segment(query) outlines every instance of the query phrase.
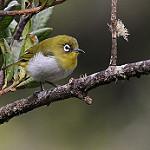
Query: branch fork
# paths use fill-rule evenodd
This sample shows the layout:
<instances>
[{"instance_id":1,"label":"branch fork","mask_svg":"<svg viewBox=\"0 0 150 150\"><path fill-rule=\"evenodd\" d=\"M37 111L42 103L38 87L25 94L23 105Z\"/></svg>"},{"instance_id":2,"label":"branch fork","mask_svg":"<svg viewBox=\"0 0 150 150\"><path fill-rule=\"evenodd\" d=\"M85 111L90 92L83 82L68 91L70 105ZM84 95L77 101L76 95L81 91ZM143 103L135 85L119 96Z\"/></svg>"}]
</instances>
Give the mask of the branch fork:
<instances>
[{"instance_id":1,"label":"branch fork","mask_svg":"<svg viewBox=\"0 0 150 150\"><path fill-rule=\"evenodd\" d=\"M88 93L85 88L84 89L82 83L84 83L84 75L82 78L80 77L81 80L83 80L79 85L77 81L79 80L76 80L73 78L70 79L69 82L70 87L71 91L70 91L73 97L79 98L79 99L84 101L86 104L91 105L93 101L92 98L91 99L88 95L87 97L87 93ZM81 83L81 87L80 85ZM86 76L87 78L87 75Z\"/></svg>"}]
</instances>

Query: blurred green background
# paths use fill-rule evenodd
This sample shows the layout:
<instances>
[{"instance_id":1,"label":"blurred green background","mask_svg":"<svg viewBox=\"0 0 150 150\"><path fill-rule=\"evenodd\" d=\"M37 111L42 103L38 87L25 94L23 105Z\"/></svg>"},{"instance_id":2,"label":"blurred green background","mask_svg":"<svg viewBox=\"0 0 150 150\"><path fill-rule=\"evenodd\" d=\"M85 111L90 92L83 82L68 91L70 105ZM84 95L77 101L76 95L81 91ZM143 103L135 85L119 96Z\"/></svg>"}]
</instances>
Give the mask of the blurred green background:
<instances>
[{"instance_id":1,"label":"blurred green background","mask_svg":"<svg viewBox=\"0 0 150 150\"><path fill-rule=\"evenodd\" d=\"M89 93L94 100L93 105L88 106L77 99L68 100L50 105L49 107L43 107L15 118L0 126L0 150L81 150L148 150L150 146L150 84L150 76L144 76L139 79L135 78L128 81L119 81L118 84L112 83L108 85L99 87ZM50 26L54 28L53 35L62 34L67 34L77 37L81 48L86 51L85 55L80 56L79 61L79 65L72 76L76 78L85 73L90 74L107 68L109 61L111 45L111 36L107 26L110 19L110 10L111 0L95 0L91 1L83 0L69 0L61 5L55 7L50 23ZM121 37L118 41L118 63L121 64L147 59L149 59L150 50L150 11L149 7L150 1L148 0L139 1L135 0L126 0L124 1L119 1L119 17L126 25L131 35L129 37L129 42L125 42ZM20 90L14 93L10 93L4 96L0 97L0 105L2 106L8 103L27 96L32 93L35 89L27 89L23 90Z\"/></svg>"}]
</instances>

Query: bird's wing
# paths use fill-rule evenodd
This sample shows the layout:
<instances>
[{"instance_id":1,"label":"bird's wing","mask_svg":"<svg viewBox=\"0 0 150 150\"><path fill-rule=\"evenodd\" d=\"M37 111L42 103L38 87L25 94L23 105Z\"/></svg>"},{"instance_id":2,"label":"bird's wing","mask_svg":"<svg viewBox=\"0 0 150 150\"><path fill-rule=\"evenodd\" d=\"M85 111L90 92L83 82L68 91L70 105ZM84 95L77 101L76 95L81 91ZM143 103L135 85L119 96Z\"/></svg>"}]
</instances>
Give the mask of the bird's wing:
<instances>
[{"instance_id":1,"label":"bird's wing","mask_svg":"<svg viewBox=\"0 0 150 150\"><path fill-rule=\"evenodd\" d=\"M3 68L5 69L9 67L14 65L25 66L27 65L29 60L35 56L33 55L35 55L39 52L43 53L44 56L53 56L53 53L49 50L49 46L47 46L46 41L47 40L45 40L41 42L26 50L24 54L20 57L18 61Z\"/></svg>"},{"instance_id":2,"label":"bird's wing","mask_svg":"<svg viewBox=\"0 0 150 150\"><path fill-rule=\"evenodd\" d=\"M26 50L24 54L23 54L19 60L20 61L25 61L23 62L28 61L39 51L40 51L39 49L39 45L38 44Z\"/></svg>"},{"instance_id":3,"label":"bird's wing","mask_svg":"<svg viewBox=\"0 0 150 150\"><path fill-rule=\"evenodd\" d=\"M39 43L40 44L35 45L32 47L26 50L25 52L21 57L19 61L27 61L31 59L33 56L34 58L34 55L38 53L39 52L40 52L45 56L53 56L53 54L50 49L48 43L47 45L48 41L49 40L45 40Z\"/></svg>"}]
</instances>

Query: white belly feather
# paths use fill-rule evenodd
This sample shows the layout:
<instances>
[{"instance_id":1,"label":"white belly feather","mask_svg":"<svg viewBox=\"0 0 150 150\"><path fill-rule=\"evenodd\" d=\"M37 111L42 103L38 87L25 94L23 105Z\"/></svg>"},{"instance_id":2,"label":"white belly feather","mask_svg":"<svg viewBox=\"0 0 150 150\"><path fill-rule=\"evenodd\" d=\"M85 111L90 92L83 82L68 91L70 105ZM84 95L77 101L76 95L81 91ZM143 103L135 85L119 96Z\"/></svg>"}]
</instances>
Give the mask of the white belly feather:
<instances>
[{"instance_id":1,"label":"white belly feather","mask_svg":"<svg viewBox=\"0 0 150 150\"><path fill-rule=\"evenodd\" d=\"M41 53L36 54L33 58L31 58L27 67L27 71L29 75L33 77L34 80L39 81L51 81L49 82L57 81L66 77L71 74L73 70L71 71L67 71L59 67L57 62L55 58L53 57L55 56L45 56Z\"/></svg>"}]
</instances>

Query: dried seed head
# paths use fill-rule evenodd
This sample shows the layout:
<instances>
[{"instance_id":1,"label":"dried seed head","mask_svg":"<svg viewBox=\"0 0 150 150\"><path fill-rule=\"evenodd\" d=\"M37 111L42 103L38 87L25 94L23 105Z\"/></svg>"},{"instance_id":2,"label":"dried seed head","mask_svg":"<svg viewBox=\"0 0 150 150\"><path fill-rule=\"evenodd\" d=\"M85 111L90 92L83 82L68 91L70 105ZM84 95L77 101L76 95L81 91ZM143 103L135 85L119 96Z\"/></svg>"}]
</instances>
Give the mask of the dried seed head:
<instances>
[{"instance_id":1,"label":"dried seed head","mask_svg":"<svg viewBox=\"0 0 150 150\"><path fill-rule=\"evenodd\" d=\"M117 27L117 37L122 37L127 41L128 41L128 37L130 34L129 35L128 30L120 19L118 19L116 29Z\"/></svg>"}]
</instances>

